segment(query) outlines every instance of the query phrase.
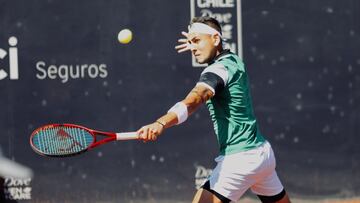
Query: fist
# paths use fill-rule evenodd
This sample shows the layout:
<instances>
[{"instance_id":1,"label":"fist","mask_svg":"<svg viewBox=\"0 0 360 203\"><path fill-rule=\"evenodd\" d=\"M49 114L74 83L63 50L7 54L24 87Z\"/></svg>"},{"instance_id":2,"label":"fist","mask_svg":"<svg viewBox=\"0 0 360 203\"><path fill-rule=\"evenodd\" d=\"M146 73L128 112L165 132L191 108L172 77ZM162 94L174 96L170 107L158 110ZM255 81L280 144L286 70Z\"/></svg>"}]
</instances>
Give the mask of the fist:
<instances>
[{"instance_id":1,"label":"fist","mask_svg":"<svg viewBox=\"0 0 360 203\"><path fill-rule=\"evenodd\" d=\"M155 141L159 135L163 132L164 128L160 123L156 122L153 123L148 125L146 125L140 128L137 132L140 138L146 142L147 141Z\"/></svg>"}]
</instances>

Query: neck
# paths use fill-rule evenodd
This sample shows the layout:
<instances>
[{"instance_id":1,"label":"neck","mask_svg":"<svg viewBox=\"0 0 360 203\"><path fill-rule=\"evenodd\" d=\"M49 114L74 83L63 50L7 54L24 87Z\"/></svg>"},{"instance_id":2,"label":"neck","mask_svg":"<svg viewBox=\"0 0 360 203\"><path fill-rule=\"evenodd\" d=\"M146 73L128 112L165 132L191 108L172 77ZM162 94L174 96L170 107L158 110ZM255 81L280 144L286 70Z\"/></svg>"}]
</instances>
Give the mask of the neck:
<instances>
[{"instance_id":1,"label":"neck","mask_svg":"<svg viewBox=\"0 0 360 203\"><path fill-rule=\"evenodd\" d=\"M219 45L216 49L216 51L213 58L217 58L223 51L223 47Z\"/></svg>"},{"instance_id":2,"label":"neck","mask_svg":"<svg viewBox=\"0 0 360 203\"><path fill-rule=\"evenodd\" d=\"M230 51L229 49L224 49L223 48L219 49L216 53L216 56L213 58L211 62L208 63L210 64L214 63L214 61L223 56L224 55L225 55L231 52Z\"/></svg>"},{"instance_id":3,"label":"neck","mask_svg":"<svg viewBox=\"0 0 360 203\"><path fill-rule=\"evenodd\" d=\"M220 46L219 47L216 52L216 56L217 56L222 53L224 49L222 48L224 47Z\"/></svg>"}]
</instances>

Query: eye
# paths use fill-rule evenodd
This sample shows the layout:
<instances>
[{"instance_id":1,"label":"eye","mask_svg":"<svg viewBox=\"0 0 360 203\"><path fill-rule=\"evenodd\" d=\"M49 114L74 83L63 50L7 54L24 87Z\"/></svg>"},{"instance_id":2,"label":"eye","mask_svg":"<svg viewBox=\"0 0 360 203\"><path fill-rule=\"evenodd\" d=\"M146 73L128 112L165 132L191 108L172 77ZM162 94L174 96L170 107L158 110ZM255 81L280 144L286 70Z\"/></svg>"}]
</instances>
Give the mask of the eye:
<instances>
[{"instance_id":1,"label":"eye","mask_svg":"<svg viewBox=\"0 0 360 203\"><path fill-rule=\"evenodd\" d=\"M196 43L195 44L199 43L200 39L196 38L192 40L192 43Z\"/></svg>"}]
</instances>

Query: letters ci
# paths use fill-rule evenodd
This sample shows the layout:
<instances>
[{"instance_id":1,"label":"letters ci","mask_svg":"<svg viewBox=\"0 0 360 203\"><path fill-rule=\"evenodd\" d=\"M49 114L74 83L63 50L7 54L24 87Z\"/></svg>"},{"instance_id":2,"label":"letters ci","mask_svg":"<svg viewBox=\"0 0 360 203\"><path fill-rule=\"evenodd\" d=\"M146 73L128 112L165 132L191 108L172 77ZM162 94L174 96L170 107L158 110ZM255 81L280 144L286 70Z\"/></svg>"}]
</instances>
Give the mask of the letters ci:
<instances>
[{"instance_id":1,"label":"letters ci","mask_svg":"<svg viewBox=\"0 0 360 203\"><path fill-rule=\"evenodd\" d=\"M8 42L10 46L9 51L9 66L10 76L9 76L11 80L15 80L19 79L18 64L18 51L16 47L15 47L17 44L17 38L13 36L9 38ZM1 80L7 77L7 72L0 67L0 80ZM7 53L6 51L0 48L0 59L4 59L6 57Z\"/></svg>"}]
</instances>

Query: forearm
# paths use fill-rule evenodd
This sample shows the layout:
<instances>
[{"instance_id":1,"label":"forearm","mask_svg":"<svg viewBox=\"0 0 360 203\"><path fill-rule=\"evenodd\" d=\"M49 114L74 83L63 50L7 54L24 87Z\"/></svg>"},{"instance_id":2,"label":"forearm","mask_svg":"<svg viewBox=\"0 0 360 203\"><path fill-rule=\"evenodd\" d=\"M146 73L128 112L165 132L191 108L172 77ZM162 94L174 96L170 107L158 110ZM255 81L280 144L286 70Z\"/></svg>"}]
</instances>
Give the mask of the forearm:
<instances>
[{"instance_id":1,"label":"forearm","mask_svg":"<svg viewBox=\"0 0 360 203\"><path fill-rule=\"evenodd\" d=\"M185 99L181 101L182 105L186 105L186 117L190 116L193 113L197 110L199 106L205 102L213 96L213 93L207 89L203 87L195 86L197 87L193 88L191 92L187 95ZM182 114L180 113L168 112L168 113L164 115L157 119L157 122L161 124L164 128L168 128L181 123L184 121L179 121L179 114Z\"/></svg>"},{"instance_id":2,"label":"forearm","mask_svg":"<svg viewBox=\"0 0 360 203\"><path fill-rule=\"evenodd\" d=\"M169 113L168 113L162 116L155 121L157 122L163 126L164 128L165 129L173 126L177 124L178 123L178 119L176 114L171 112Z\"/></svg>"},{"instance_id":3,"label":"forearm","mask_svg":"<svg viewBox=\"0 0 360 203\"><path fill-rule=\"evenodd\" d=\"M182 102L184 102L187 106L188 111L188 115L190 115L196 111L200 106L213 96L212 92L207 89L203 87L196 86L196 87L192 89L192 90Z\"/></svg>"}]
</instances>

